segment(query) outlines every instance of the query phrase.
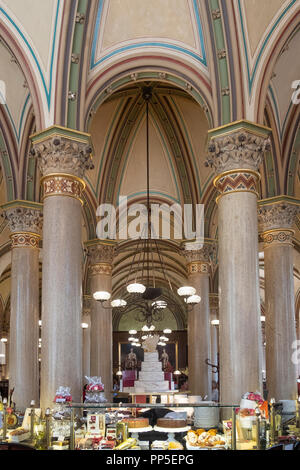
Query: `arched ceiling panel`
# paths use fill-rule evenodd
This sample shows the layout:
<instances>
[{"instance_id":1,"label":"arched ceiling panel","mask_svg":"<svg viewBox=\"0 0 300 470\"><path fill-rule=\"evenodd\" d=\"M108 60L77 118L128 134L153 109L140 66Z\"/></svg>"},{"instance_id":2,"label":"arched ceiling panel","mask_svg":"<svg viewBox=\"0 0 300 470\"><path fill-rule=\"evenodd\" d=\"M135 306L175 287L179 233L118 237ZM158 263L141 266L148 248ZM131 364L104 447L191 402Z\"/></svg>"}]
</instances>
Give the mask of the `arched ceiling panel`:
<instances>
[{"instance_id":1,"label":"arched ceiling panel","mask_svg":"<svg viewBox=\"0 0 300 470\"><path fill-rule=\"evenodd\" d=\"M288 116L291 110L295 105L292 101L292 95L295 90L292 87L292 83L297 80L299 80L300 74L300 63L296 58L299 54L300 29L297 31L288 42L282 51L275 65L271 82L269 86L270 96L275 108L277 124L280 133L280 137L282 138L288 123Z\"/></svg>"},{"instance_id":2,"label":"arched ceiling panel","mask_svg":"<svg viewBox=\"0 0 300 470\"><path fill-rule=\"evenodd\" d=\"M150 188L154 197L166 198L173 202L186 203L199 203L202 195L202 184L204 189L212 177L211 170L204 166L206 142L208 123L203 109L186 93L181 90L155 82L153 88L153 96L149 107L150 119L150 169L155 167L150 179ZM138 198L145 197L146 183L146 170L145 105L140 92L147 82L141 82L113 94L98 109L91 121L90 130L95 151L94 160L96 171L87 173L87 179L98 201L116 203L120 194Z\"/></svg>"},{"instance_id":3,"label":"arched ceiling panel","mask_svg":"<svg viewBox=\"0 0 300 470\"><path fill-rule=\"evenodd\" d=\"M0 42L0 67L1 73L0 77L1 81L1 104L4 108L13 130L15 140L19 144L22 137L22 132L27 112L31 105L31 99L25 77L14 57L4 42Z\"/></svg>"},{"instance_id":4,"label":"arched ceiling panel","mask_svg":"<svg viewBox=\"0 0 300 470\"><path fill-rule=\"evenodd\" d=\"M243 8L244 8L247 28L249 48L252 57L253 57L263 37L264 33L267 29L269 25L282 7L292 2L284 0L273 0L266 2L267 1L262 2L261 0L242 0Z\"/></svg>"},{"instance_id":5,"label":"arched ceiling panel","mask_svg":"<svg viewBox=\"0 0 300 470\"><path fill-rule=\"evenodd\" d=\"M44 123L46 127L53 124L55 84L57 63L56 62L64 2L61 0L28 0L24 1L16 0L1 0L0 5L0 20L5 26L6 30L6 36L19 47L25 63L28 68L27 73L32 74L32 81L30 86L35 88L40 96L44 117Z\"/></svg>"},{"instance_id":6,"label":"arched ceiling panel","mask_svg":"<svg viewBox=\"0 0 300 470\"><path fill-rule=\"evenodd\" d=\"M163 197L167 197L175 202L180 202L180 195L175 176L173 164L169 149L167 148L162 131L150 117L149 128L149 135L150 149L149 153L150 163L150 182L151 194L159 195ZM142 119L132 139L128 154L127 160L122 169L122 174L120 187L118 191L119 195L127 195L129 199L133 197L141 196L142 194L146 195L145 191L146 185L146 157L145 153L146 143L146 128L145 115Z\"/></svg>"},{"instance_id":7,"label":"arched ceiling panel","mask_svg":"<svg viewBox=\"0 0 300 470\"><path fill-rule=\"evenodd\" d=\"M105 61L109 61L111 57L117 54L125 56L127 52L133 49L138 50L142 47L154 50L166 50L171 54L185 54L189 60L198 62L199 66L205 68L207 64L203 33L198 2L194 0L153 0L149 2L142 2L138 0L99 0L98 9L93 38L91 58L91 70L96 68Z\"/></svg>"}]
</instances>

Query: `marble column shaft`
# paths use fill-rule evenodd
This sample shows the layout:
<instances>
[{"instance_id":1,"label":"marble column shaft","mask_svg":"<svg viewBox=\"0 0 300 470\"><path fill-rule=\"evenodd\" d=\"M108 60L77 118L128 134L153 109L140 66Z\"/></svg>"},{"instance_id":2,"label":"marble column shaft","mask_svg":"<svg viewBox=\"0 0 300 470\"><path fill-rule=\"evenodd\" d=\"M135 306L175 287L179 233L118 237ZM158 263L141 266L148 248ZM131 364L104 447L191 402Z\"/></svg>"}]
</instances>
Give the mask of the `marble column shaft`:
<instances>
[{"instance_id":1,"label":"marble column shaft","mask_svg":"<svg viewBox=\"0 0 300 470\"><path fill-rule=\"evenodd\" d=\"M264 243L265 300L265 314L266 318L265 325L266 347L266 371L268 398L274 398L278 400L293 400L297 398L297 366L293 357L295 351L296 333L294 294L292 226L299 208L297 205L282 202L272 204L271 198L268 204L261 205L259 209L259 218L263 232L261 236Z\"/></svg>"},{"instance_id":2,"label":"marble column shaft","mask_svg":"<svg viewBox=\"0 0 300 470\"><path fill-rule=\"evenodd\" d=\"M220 401L224 404L238 404L243 394L248 391L257 391L262 393L262 366L259 283L257 201L259 175L257 171L263 159L264 152L269 145L268 139L269 129L245 121L241 121L210 131L209 156L206 164L213 166L217 175L213 183L221 194L217 199L218 207L219 276L220 356Z\"/></svg>"},{"instance_id":3,"label":"marble column shaft","mask_svg":"<svg viewBox=\"0 0 300 470\"><path fill-rule=\"evenodd\" d=\"M43 176L42 181L44 197L43 256L42 313L41 403L43 409L53 406L53 400L58 386L66 386L70 387L74 403L82 400L82 330L81 326L82 306L82 264L83 260L82 233L81 194L85 186L83 179L85 170L91 168L90 156L89 135L55 126L31 137L33 144L32 154L37 157L39 168Z\"/></svg>"},{"instance_id":4,"label":"marble column shaft","mask_svg":"<svg viewBox=\"0 0 300 470\"><path fill-rule=\"evenodd\" d=\"M91 376L100 376L104 385L105 395L109 401L112 397L111 393L113 385L113 369L112 346L113 335L112 326L112 309L104 308L101 302L93 299L91 302ZM112 245L99 242L97 244L89 246L88 250L90 258L90 266L89 270L90 282L90 288L92 294L97 291L103 291L112 292L112 267L114 247Z\"/></svg>"},{"instance_id":5,"label":"marble column shaft","mask_svg":"<svg viewBox=\"0 0 300 470\"><path fill-rule=\"evenodd\" d=\"M194 306L192 310L188 313L188 358L189 380L189 389L192 395L206 396L209 401L211 397L211 385L212 375L211 368L204 362L211 359L210 313L209 306L209 291L210 263L212 262L214 249L213 245L205 245L201 250L188 250L184 251L184 255L187 261L188 279L188 283L196 289L201 298L200 303Z\"/></svg>"},{"instance_id":6,"label":"marble column shaft","mask_svg":"<svg viewBox=\"0 0 300 470\"><path fill-rule=\"evenodd\" d=\"M219 302L217 294L210 294L209 299L210 297L210 320L211 342L211 363L217 366L219 357L219 326L211 323L214 319L215 320L219 319ZM214 372L212 375L212 380L219 381L218 373Z\"/></svg>"},{"instance_id":7,"label":"marble column shaft","mask_svg":"<svg viewBox=\"0 0 300 470\"><path fill-rule=\"evenodd\" d=\"M82 366L84 384L88 381L84 378L90 376L91 348L91 327L90 312L90 308L84 308L82 322L87 324L89 326L86 328L82 328ZM91 299L87 301L91 304Z\"/></svg>"},{"instance_id":8,"label":"marble column shaft","mask_svg":"<svg viewBox=\"0 0 300 470\"><path fill-rule=\"evenodd\" d=\"M11 232L12 248L11 277L11 305L9 351L10 372L9 383L9 388L14 390L13 398L17 409L23 411L29 406L32 399L38 406L39 402L39 366L38 362L39 314L39 241L42 224L41 205L35 204L33 208L26 206L29 202L25 201L23 207L20 200L6 205L5 216L8 221ZM13 207L8 208L9 204Z\"/></svg>"}]
</instances>

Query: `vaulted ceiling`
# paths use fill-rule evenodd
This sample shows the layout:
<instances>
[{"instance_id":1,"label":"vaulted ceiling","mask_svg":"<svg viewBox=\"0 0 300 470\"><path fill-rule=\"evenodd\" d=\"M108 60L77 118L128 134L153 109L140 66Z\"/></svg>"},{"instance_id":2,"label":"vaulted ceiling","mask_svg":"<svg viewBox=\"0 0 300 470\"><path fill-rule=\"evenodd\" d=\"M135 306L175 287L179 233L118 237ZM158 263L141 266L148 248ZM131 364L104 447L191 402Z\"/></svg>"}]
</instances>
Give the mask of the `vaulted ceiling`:
<instances>
[{"instance_id":1,"label":"vaulted ceiling","mask_svg":"<svg viewBox=\"0 0 300 470\"><path fill-rule=\"evenodd\" d=\"M145 200L145 107L140 93L145 84L153 86L153 97L150 107L150 181L152 202L204 203L205 207L205 236L217 238L217 210L211 170L205 166L207 130L243 118L272 127L272 147L260 169L262 198L283 194L300 198L299 130L300 106L291 102L293 80L300 80L300 66L298 58L300 4L299 0L186 0L102 0L73 2L68 0L0 0L0 91L2 95L0 107L0 143L1 163L0 204L16 199L40 200L40 177L35 161L29 154L31 132L57 124L91 133L95 169L86 173L87 186L84 201L83 238L87 240L95 237L97 207L102 201L117 204L120 195L126 195L131 203ZM166 260L176 285L184 274L184 264L173 243L164 247ZM114 288L117 292L131 260L119 254L114 272ZM0 225L0 262L10 251L9 230L4 221ZM9 295L0 278L0 294L5 305ZM295 245L299 248L299 220L295 227ZM300 298L300 286L295 279L295 294Z\"/></svg>"}]
</instances>

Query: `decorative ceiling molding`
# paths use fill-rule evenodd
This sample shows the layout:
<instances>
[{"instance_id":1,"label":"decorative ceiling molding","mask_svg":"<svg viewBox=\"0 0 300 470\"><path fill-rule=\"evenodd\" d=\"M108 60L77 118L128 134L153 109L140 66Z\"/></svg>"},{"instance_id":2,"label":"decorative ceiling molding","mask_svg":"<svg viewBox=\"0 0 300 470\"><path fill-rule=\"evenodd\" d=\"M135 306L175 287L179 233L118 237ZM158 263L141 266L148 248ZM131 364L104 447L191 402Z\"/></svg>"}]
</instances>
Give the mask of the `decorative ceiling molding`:
<instances>
[{"instance_id":1,"label":"decorative ceiling molding","mask_svg":"<svg viewBox=\"0 0 300 470\"><path fill-rule=\"evenodd\" d=\"M99 0L96 20L93 37L91 53L90 69L93 70L107 61L113 56L123 54L130 50L134 51L143 48L155 50L159 53L161 50L166 49L168 53L179 53L187 56L191 59L197 61L201 66L207 67L207 62L202 25L201 23L200 12L197 0L193 0L186 3L190 9L191 21L191 28L195 29L194 33L198 48L194 48L172 38L160 37L151 37L147 40L145 36L131 39L129 34L127 41L119 41L113 46L106 49L102 47L105 24L107 20L109 7L109 2L103 0ZM166 22L169 16L164 16ZM134 31L130 35L135 36ZM175 11L172 13L176 15ZM140 26L138 22L137 26Z\"/></svg>"}]
</instances>

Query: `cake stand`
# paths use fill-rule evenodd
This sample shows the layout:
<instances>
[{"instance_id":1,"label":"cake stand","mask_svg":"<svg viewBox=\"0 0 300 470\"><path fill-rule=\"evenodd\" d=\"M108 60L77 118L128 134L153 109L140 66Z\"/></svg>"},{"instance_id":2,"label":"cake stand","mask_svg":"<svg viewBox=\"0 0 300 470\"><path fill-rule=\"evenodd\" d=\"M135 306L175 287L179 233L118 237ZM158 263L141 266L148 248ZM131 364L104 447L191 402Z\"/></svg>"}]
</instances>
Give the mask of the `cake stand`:
<instances>
[{"instance_id":1,"label":"cake stand","mask_svg":"<svg viewBox=\"0 0 300 470\"><path fill-rule=\"evenodd\" d=\"M152 431L152 426L147 426L149 427L139 428L128 428L128 432L131 433L131 437L137 439L138 441L139 437L139 433L144 433Z\"/></svg>"},{"instance_id":2,"label":"cake stand","mask_svg":"<svg viewBox=\"0 0 300 470\"><path fill-rule=\"evenodd\" d=\"M175 440L175 433L181 433L189 431L192 428L189 426L187 426L179 428L165 428L157 426L154 426L154 430L160 432L166 433L168 434L168 438L167 441L171 441Z\"/></svg>"}]
</instances>

